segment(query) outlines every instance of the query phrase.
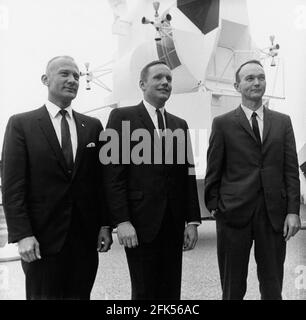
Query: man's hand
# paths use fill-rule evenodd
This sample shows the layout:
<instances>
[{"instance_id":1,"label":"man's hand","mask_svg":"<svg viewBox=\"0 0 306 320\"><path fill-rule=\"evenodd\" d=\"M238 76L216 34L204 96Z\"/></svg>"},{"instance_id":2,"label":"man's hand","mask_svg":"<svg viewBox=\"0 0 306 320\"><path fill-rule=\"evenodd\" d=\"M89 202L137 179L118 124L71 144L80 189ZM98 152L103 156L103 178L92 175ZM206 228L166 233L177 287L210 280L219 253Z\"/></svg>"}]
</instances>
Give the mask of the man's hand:
<instances>
[{"instance_id":1,"label":"man's hand","mask_svg":"<svg viewBox=\"0 0 306 320\"><path fill-rule=\"evenodd\" d=\"M284 224L283 233L284 238L285 236L285 241L287 241L296 234L299 230L301 226L301 223L300 218L298 215L294 214L287 214Z\"/></svg>"},{"instance_id":2,"label":"man's hand","mask_svg":"<svg viewBox=\"0 0 306 320\"><path fill-rule=\"evenodd\" d=\"M24 238L18 242L18 250L21 257L24 261L29 263L39 259L41 259L39 244L35 237L31 236L29 237Z\"/></svg>"},{"instance_id":3,"label":"man's hand","mask_svg":"<svg viewBox=\"0 0 306 320\"><path fill-rule=\"evenodd\" d=\"M117 232L118 238L120 245L124 245L125 247L132 248L136 248L134 247L138 246L138 240L135 228L133 226L129 221L125 221L127 222L123 222L117 225Z\"/></svg>"},{"instance_id":4,"label":"man's hand","mask_svg":"<svg viewBox=\"0 0 306 320\"><path fill-rule=\"evenodd\" d=\"M184 233L184 241L183 250L185 251L192 250L195 246L198 239L198 236L197 225L194 224L190 224L186 226Z\"/></svg>"},{"instance_id":5,"label":"man's hand","mask_svg":"<svg viewBox=\"0 0 306 320\"><path fill-rule=\"evenodd\" d=\"M113 242L111 228L105 227L101 227L98 235L97 250L99 252L106 252L110 249Z\"/></svg>"}]
</instances>

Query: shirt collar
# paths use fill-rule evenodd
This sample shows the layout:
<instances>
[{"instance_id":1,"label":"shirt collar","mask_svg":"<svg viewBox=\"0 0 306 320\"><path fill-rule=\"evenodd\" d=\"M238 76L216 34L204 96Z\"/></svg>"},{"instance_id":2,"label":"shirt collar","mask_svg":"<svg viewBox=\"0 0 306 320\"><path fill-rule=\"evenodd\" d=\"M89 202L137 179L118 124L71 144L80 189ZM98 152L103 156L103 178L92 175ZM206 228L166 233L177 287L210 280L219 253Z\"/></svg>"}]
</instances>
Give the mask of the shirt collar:
<instances>
[{"instance_id":1,"label":"shirt collar","mask_svg":"<svg viewBox=\"0 0 306 320\"><path fill-rule=\"evenodd\" d=\"M52 118L56 118L58 115L61 108L56 105L48 100L45 104L46 107L49 113ZM72 113L72 109L71 105L64 109L68 112L69 117L72 119L73 114Z\"/></svg>"},{"instance_id":2,"label":"shirt collar","mask_svg":"<svg viewBox=\"0 0 306 320\"><path fill-rule=\"evenodd\" d=\"M146 109L150 115L152 117L156 116L156 110L157 108L153 106L145 100L143 100L143 103ZM162 107L158 109L161 111L162 115L164 115L165 109L166 108Z\"/></svg>"},{"instance_id":3,"label":"shirt collar","mask_svg":"<svg viewBox=\"0 0 306 320\"><path fill-rule=\"evenodd\" d=\"M250 108L243 106L241 103L241 106L243 110L246 115L247 119L250 121L251 118L253 113L253 110L249 109ZM262 104L256 111L256 113L259 119L263 121L264 113L264 107Z\"/></svg>"}]
</instances>

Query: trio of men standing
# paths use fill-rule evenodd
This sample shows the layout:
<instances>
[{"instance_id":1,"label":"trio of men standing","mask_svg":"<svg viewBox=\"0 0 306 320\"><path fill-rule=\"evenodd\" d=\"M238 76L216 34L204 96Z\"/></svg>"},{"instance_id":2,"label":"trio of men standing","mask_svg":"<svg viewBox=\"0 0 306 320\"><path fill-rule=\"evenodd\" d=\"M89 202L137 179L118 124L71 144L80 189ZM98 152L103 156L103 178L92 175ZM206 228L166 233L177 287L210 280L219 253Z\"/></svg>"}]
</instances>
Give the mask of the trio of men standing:
<instances>
[{"instance_id":1,"label":"trio of men standing","mask_svg":"<svg viewBox=\"0 0 306 320\"><path fill-rule=\"evenodd\" d=\"M167 112L164 105L171 95L172 72L164 62L154 61L144 67L139 78L144 100L137 106L114 109L110 114L107 129L117 130L120 146L128 140L132 148L136 143L124 129L123 123L128 123L131 133L141 129L149 133L151 145L151 163L134 163L130 149L121 149L117 162L102 165L99 161L101 123L96 119L72 111L71 102L77 95L80 71L71 57L61 56L50 60L41 81L48 87L48 100L44 106L36 110L10 117L5 134L2 157L2 181L3 205L7 221L10 242L17 242L26 279L27 299L89 299L98 266L98 251L105 252L110 249L112 242L111 227L117 227L119 244L124 245L131 277L132 299L180 299L182 260L182 250L194 249L197 239L197 227L201 221L193 162L187 151L189 142L187 122ZM265 108L262 103L265 86L264 70L258 61L248 61L237 70L235 87L242 97L242 104L236 110L214 119L208 152L207 172L205 180L205 200L207 207L216 219L218 257L223 299L242 299L246 290L246 281L250 249L254 240L258 274L262 299L281 299L284 260L287 240L297 232L300 226L299 213L299 179L294 137L289 117ZM185 133L171 143L171 151L167 146L167 134L178 129ZM156 144L161 145L161 162L155 163ZM171 163L166 161L169 150L173 155ZM180 152L183 144L183 162Z\"/></svg>"}]
</instances>

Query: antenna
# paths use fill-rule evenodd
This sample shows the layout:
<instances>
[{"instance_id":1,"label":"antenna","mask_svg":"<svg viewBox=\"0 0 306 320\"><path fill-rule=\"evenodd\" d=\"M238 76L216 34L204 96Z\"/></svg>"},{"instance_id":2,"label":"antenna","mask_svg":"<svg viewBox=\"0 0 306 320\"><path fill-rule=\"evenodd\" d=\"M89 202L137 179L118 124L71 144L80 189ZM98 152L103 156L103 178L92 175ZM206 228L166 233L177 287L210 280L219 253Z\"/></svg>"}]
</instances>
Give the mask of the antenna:
<instances>
[{"instance_id":1,"label":"antenna","mask_svg":"<svg viewBox=\"0 0 306 320\"><path fill-rule=\"evenodd\" d=\"M90 62L86 62L84 63L86 71L84 72L80 72L80 76L86 76L86 90L91 90L90 82L92 81L92 72L89 71Z\"/></svg>"},{"instance_id":2,"label":"antenna","mask_svg":"<svg viewBox=\"0 0 306 320\"><path fill-rule=\"evenodd\" d=\"M155 11L155 21L152 21L145 17L143 17L141 21L143 25L144 24L152 24L155 28L156 31L155 40L157 42L161 41L162 37L166 35L168 35L167 31L172 29L169 26L172 19L171 15L168 13L166 14L162 17L160 17L158 12L160 7L160 2L158 1L153 1L153 7Z\"/></svg>"},{"instance_id":3,"label":"antenna","mask_svg":"<svg viewBox=\"0 0 306 320\"><path fill-rule=\"evenodd\" d=\"M280 49L280 45L278 44L274 44L275 38L274 34L269 37L271 44L272 45L268 47L261 50L260 50L262 54L264 54L265 57L269 57L271 58L271 62L270 66L273 67L277 66L276 65L275 57L278 55L278 50Z\"/></svg>"},{"instance_id":4,"label":"antenna","mask_svg":"<svg viewBox=\"0 0 306 320\"><path fill-rule=\"evenodd\" d=\"M91 83L93 83L101 87L107 91L110 92L112 91L104 82L100 80L100 78L109 74L112 73L112 66L111 68L112 61L111 61L98 68L94 70L89 70L90 64L89 62L85 62L84 64L86 71L84 72L80 72L80 76L86 76L86 90L91 90Z\"/></svg>"},{"instance_id":5,"label":"antenna","mask_svg":"<svg viewBox=\"0 0 306 320\"><path fill-rule=\"evenodd\" d=\"M153 7L155 11L155 16L156 18L160 15L158 15L158 11L160 6L160 2L158 1L154 1L153 3Z\"/></svg>"}]
</instances>

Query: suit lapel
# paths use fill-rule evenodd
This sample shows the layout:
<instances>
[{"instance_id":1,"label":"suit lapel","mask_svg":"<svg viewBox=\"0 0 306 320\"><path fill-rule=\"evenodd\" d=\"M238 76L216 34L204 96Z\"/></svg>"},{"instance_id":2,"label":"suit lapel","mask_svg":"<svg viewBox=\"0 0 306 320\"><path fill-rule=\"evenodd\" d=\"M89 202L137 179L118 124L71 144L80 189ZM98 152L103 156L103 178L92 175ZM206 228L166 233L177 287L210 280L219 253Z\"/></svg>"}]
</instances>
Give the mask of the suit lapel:
<instances>
[{"instance_id":1,"label":"suit lapel","mask_svg":"<svg viewBox=\"0 0 306 320\"><path fill-rule=\"evenodd\" d=\"M177 128L177 126L171 114L169 114L165 109L165 114L164 112L166 124L166 128L172 130L170 131L175 131Z\"/></svg>"},{"instance_id":2,"label":"suit lapel","mask_svg":"<svg viewBox=\"0 0 306 320\"><path fill-rule=\"evenodd\" d=\"M266 139L268 134L271 127L272 114L271 114L270 110L265 107L264 108L264 117L263 134L263 139L262 143L264 143Z\"/></svg>"},{"instance_id":3,"label":"suit lapel","mask_svg":"<svg viewBox=\"0 0 306 320\"><path fill-rule=\"evenodd\" d=\"M141 102L138 106L137 108L138 114L145 127L149 130L150 134L152 135L154 132L155 127L150 116L147 111L143 103Z\"/></svg>"},{"instance_id":4,"label":"suit lapel","mask_svg":"<svg viewBox=\"0 0 306 320\"><path fill-rule=\"evenodd\" d=\"M257 142L256 136L255 135L245 114L240 105L236 110L235 117L236 115L236 119L241 127Z\"/></svg>"},{"instance_id":5,"label":"suit lapel","mask_svg":"<svg viewBox=\"0 0 306 320\"><path fill-rule=\"evenodd\" d=\"M164 116L165 114L166 129L172 130L171 131L172 133L178 128L172 116L165 110ZM170 143L166 143L166 151L165 149L166 155L169 151L169 147L170 149L171 145Z\"/></svg>"},{"instance_id":6,"label":"suit lapel","mask_svg":"<svg viewBox=\"0 0 306 320\"><path fill-rule=\"evenodd\" d=\"M52 149L56 156L58 160L60 165L66 174L68 175L68 170L65 159L62 152L59 142L48 112L45 106L44 106L39 110L41 111L38 117L38 119L39 125Z\"/></svg>"},{"instance_id":7,"label":"suit lapel","mask_svg":"<svg viewBox=\"0 0 306 320\"><path fill-rule=\"evenodd\" d=\"M74 111L73 112L73 116L75 120L77 133L78 144L75 161L74 169L72 178L74 178L79 167L81 162L86 142L86 129L87 125L86 125L85 121L82 120L82 116L78 113Z\"/></svg>"},{"instance_id":8,"label":"suit lapel","mask_svg":"<svg viewBox=\"0 0 306 320\"><path fill-rule=\"evenodd\" d=\"M137 107L138 114L145 128L147 128L151 136L151 139L154 140L154 143L157 144L157 139L155 139L155 135L158 139L158 135L153 122L142 101Z\"/></svg>"}]
</instances>

